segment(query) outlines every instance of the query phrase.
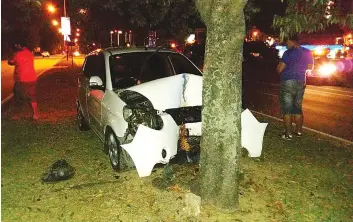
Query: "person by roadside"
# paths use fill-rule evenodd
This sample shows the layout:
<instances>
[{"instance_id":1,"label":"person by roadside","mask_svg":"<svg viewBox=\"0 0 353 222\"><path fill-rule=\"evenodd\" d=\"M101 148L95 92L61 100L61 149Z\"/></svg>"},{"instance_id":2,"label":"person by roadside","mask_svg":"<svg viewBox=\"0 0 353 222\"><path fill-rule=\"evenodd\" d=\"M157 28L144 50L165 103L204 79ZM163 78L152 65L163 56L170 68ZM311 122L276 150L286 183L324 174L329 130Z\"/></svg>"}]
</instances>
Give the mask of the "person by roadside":
<instances>
[{"instance_id":1,"label":"person by roadside","mask_svg":"<svg viewBox=\"0 0 353 222\"><path fill-rule=\"evenodd\" d=\"M25 47L23 43L19 43L14 45L14 50L15 52L12 58L9 59L8 64L15 66L14 75L14 82L15 82L13 90L16 107L22 107L25 102L29 102L33 112L33 117L32 115L33 120L38 120L38 108L36 96L36 86L37 76L34 67L34 57L32 53Z\"/></svg>"},{"instance_id":2,"label":"person by roadside","mask_svg":"<svg viewBox=\"0 0 353 222\"><path fill-rule=\"evenodd\" d=\"M279 95L281 111L283 116L283 120L285 131L281 136L284 140L291 140L294 135L301 137L302 133L302 129L304 117L303 118L302 103L306 85L306 71L312 69L314 64L311 51L300 46L299 41L297 36L292 36L286 40L288 50L284 53L282 58L277 67L277 72L281 75L280 90ZM292 122L294 121L296 128L292 134Z\"/></svg>"}]
</instances>

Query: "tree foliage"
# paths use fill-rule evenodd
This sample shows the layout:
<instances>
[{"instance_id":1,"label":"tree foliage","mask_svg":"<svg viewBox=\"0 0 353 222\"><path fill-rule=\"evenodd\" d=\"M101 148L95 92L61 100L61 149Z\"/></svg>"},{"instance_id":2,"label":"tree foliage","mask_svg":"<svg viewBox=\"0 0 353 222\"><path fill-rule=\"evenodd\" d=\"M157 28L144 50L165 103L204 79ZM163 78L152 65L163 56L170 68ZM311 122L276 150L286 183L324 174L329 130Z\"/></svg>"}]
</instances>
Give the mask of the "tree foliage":
<instances>
[{"instance_id":1,"label":"tree foliage","mask_svg":"<svg viewBox=\"0 0 353 222\"><path fill-rule=\"evenodd\" d=\"M288 0L283 2L287 7L285 15L281 16L275 16L273 23L273 27L280 29L280 35L281 39L287 36L304 32L311 33L319 31L323 31L331 25L338 25L344 27L353 28L353 11L345 13L343 8L335 4L336 3L330 5L328 0L316 0L312 1L306 0Z\"/></svg>"}]
</instances>

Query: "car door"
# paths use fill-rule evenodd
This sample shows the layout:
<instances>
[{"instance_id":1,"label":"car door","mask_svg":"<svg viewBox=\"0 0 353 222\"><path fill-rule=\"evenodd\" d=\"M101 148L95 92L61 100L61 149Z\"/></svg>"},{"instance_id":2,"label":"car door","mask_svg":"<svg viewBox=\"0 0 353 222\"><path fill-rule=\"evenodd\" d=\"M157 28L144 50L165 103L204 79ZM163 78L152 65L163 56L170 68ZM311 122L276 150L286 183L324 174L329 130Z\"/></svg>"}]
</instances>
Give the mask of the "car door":
<instances>
[{"instance_id":1,"label":"car door","mask_svg":"<svg viewBox=\"0 0 353 222\"><path fill-rule=\"evenodd\" d=\"M103 140L103 135L102 112L102 102L105 92L106 78L106 74L103 54L99 54L97 55L93 55L92 57L90 69L90 76L96 76L100 77L103 83L103 86L94 86L96 85L89 86L87 94L87 105L89 117L90 126L97 134Z\"/></svg>"},{"instance_id":2,"label":"car door","mask_svg":"<svg viewBox=\"0 0 353 222\"><path fill-rule=\"evenodd\" d=\"M78 81L78 101L80 105L82 112L86 120L89 120L89 118L87 106L87 95L89 89L89 85L90 71L89 73L90 56L88 56L85 60L82 71L83 75L79 76Z\"/></svg>"}]
</instances>

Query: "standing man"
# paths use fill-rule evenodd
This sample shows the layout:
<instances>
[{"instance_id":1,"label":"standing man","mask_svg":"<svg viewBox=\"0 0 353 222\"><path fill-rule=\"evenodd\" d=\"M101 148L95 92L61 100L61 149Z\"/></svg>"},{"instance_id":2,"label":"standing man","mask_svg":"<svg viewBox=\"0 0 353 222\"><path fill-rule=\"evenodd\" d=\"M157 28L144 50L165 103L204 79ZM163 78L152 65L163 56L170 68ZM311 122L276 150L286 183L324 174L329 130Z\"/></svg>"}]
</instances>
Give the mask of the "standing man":
<instances>
[{"instance_id":1,"label":"standing man","mask_svg":"<svg viewBox=\"0 0 353 222\"><path fill-rule=\"evenodd\" d=\"M288 50L283 55L282 59L277 67L277 72L281 74L280 93L279 97L285 132L280 136L286 140L291 140L293 134L300 137L302 134L303 119L302 104L306 83L306 70L311 70L313 67L313 57L311 51L300 46L297 35L286 40ZM296 125L296 131L292 134L292 119Z\"/></svg>"},{"instance_id":2,"label":"standing man","mask_svg":"<svg viewBox=\"0 0 353 222\"><path fill-rule=\"evenodd\" d=\"M32 53L22 44L17 43L14 47L15 53L12 59L8 61L9 65L15 65L14 78L15 83L14 88L14 97L17 105L22 106L23 102L29 102L31 106L33 113L32 117L34 121L38 119L38 107L36 97L36 84L37 76L34 67L34 57Z\"/></svg>"}]
</instances>

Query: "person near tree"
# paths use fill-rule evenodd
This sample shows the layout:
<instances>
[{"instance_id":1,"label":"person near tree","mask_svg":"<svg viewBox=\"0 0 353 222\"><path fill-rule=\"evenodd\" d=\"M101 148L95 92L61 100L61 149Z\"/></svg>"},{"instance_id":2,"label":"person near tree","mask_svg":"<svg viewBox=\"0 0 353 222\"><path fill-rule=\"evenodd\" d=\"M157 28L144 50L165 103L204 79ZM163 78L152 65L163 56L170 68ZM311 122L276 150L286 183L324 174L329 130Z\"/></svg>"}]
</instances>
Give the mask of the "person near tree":
<instances>
[{"instance_id":1,"label":"person near tree","mask_svg":"<svg viewBox=\"0 0 353 222\"><path fill-rule=\"evenodd\" d=\"M293 36L286 40L288 50L284 53L282 58L277 67L277 72L281 74L280 90L279 95L281 109L285 131L281 136L283 139L290 140L292 139L293 135L300 136L302 135L303 117L302 105L306 84L306 71L312 69L314 64L313 61L313 57L311 51L300 46L299 41L297 36ZM292 120L295 122L296 126L294 133L292 133Z\"/></svg>"}]
</instances>

